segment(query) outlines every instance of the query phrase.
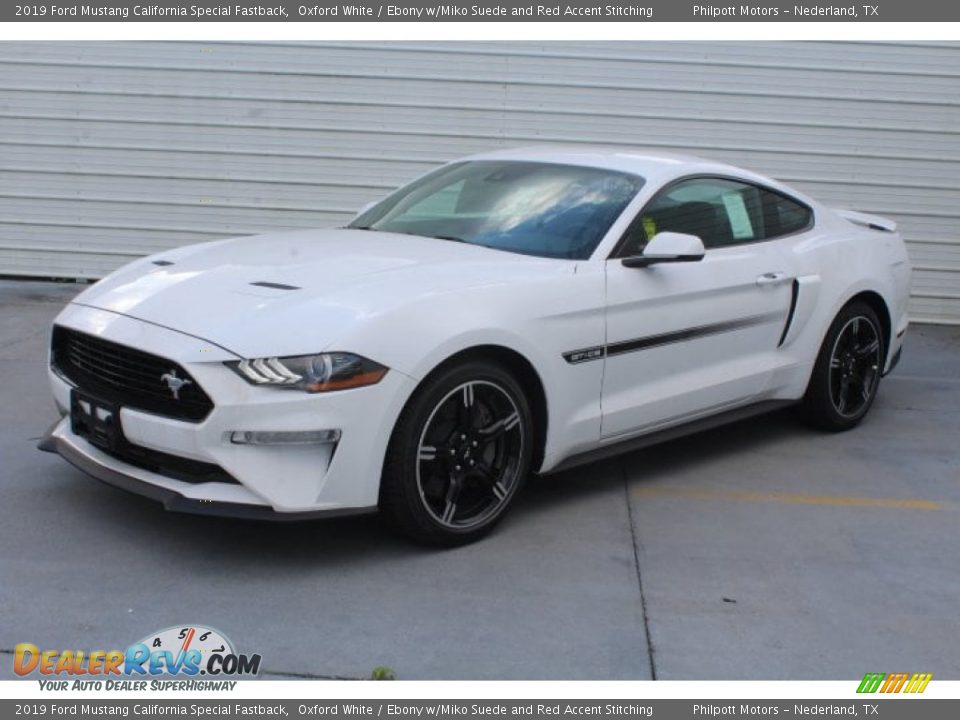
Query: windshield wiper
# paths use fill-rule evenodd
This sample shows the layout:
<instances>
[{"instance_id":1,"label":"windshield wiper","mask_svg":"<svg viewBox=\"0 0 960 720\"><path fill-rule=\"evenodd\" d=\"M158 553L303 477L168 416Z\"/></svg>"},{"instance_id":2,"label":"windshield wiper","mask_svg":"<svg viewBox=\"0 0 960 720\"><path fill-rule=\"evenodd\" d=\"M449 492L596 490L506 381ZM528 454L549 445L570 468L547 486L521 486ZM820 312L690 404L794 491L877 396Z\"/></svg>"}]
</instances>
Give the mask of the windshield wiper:
<instances>
[{"instance_id":1,"label":"windshield wiper","mask_svg":"<svg viewBox=\"0 0 960 720\"><path fill-rule=\"evenodd\" d=\"M399 234L409 235L417 237L430 237L430 238L469 244L474 244L463 238L452 235L441 234L425 236L418 233L399 231L395 231ZM380 229L370 226L346 226L342 229L351 229L378 232L380 232Z\"/></svg>"}]
</instances>

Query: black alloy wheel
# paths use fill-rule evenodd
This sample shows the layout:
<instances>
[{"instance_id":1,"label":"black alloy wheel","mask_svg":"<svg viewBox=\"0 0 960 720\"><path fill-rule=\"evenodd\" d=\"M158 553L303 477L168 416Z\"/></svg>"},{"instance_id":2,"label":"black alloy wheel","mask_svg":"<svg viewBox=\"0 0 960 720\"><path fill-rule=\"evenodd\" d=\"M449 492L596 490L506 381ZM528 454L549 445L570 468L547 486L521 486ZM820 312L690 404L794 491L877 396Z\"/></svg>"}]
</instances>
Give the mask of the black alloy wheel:
<instances>
[{"instance_id":1,"label":"black alloy wheel","mask_svg":"<svg viewBox=\"0 0 960 720\"><path fill-rule=\"evenodd\" d=\"M831 324L818 356L801 408L804 417L814 426L829 431L844 431L856 426L866 415L876 398L886 355L886 343L881 324L875 311L866 303L854 302L843 308Z\"/></svg>"},{"instance_id":2,"label":"black alloy wheel","mask_svg":"<svg viewBox=\"0 0 960 720\"><path fill-rule=\"evenodd\" d=\"M460 545L480 538L502 518L529 471L532 453L532 420L529 405L517 381L505 369L484 361L457 366L425 381L402 413L389 447L381 487L380 507L389 520L414 539L442 545Z\"/></svg>"},{"instance_id":3,"label":"black alloy wheel","mask_svg":"<svg viewBox=\"0 0 960 720\"><path fill-rule=\"evenodd\" d=\"M872 399L880 378L880 351L882 344L879 330L868 317L857 315L847 321L837 336L830 359L829 379L831 403L838 414L845 417L856 417Z\"/></svg>"},{"instance_id":4,"label":"black alloy wheel","mask_svg":"<svg viewBox=\"0 0 960 720\"><path fill-rule=\"evenodd\" d=\"M497 384L487 381L468 381L453 389L438 403L424 427L418 447L417 480L419 493L426 509L439 524L451 528L467 528L479 525L497 512L519 483L518 471L525 441L519 410L508 392Z\"/></svg>"}]
</instances>

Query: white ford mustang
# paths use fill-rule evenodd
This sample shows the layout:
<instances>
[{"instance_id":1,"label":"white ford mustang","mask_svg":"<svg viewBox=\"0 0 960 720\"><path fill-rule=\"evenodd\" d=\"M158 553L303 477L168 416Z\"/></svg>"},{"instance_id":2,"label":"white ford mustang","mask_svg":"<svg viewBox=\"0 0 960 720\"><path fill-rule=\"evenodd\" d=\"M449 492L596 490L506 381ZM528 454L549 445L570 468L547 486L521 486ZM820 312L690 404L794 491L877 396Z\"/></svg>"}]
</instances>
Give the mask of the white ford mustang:
<instances>
[{"instance_id":1,"label":"white ford mustang","mask_svg":"<svg viewBox=\"0 0 960 720\"><path fill-rule=\"evenodd\" d=\"M183 247L133 262L80 294L54 321L49 377L62 418L41 444L102 481L163 501L167 509L268 519L289 519L379 510L404 532L424 541L451 545L476 539L500 521L529 472L545 473L786 403L797 403L809 421L831 431L850 429L870 410L882 375L895 366L906 330L910 264L894 222L875 216L831 209L767 177L699 158L627 152L535 149L490 153L447 164L361 212L346 228L287 232Z\"/></svg>"}]
</instances>

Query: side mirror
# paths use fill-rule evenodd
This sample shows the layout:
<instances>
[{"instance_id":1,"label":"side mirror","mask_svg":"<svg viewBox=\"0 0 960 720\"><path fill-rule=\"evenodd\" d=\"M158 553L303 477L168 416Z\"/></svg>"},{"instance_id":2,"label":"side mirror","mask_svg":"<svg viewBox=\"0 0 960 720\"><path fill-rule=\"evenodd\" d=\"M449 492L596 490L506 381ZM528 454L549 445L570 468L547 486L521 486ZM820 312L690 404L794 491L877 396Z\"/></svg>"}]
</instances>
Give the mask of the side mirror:
<instances>
[{"instance_id":1,"label":"side mirror","mask_svg":"<svg viewBox=\"0 0 960 720\"><path fill-rule=\"evenodd\" d=\"M697 262L703 259L705 252L704 246L700 238L695 235L665 231L656 234L647 244L642 255L627 257L622 260L623 266L633 268L642 268L661 263Z\"/></svg>"}]
</instances>

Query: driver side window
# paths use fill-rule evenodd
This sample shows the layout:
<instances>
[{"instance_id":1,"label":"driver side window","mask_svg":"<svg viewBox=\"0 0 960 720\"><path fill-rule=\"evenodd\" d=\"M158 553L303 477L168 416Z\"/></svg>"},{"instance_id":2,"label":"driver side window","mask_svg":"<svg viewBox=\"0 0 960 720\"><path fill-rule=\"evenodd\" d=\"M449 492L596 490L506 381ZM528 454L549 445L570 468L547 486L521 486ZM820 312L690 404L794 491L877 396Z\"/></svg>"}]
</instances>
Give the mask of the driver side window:
<instances>
[{"instance_id":1,"label":"driver side window","mask_svg":"<svg viewBox=\"0 0 960 720\"><path fill-rule=\"evenodd\" d=\"M657 197L644 208L628 230L623 255L640 255L646 244L656 233L667 231L696 235L701 239L706 248L717 248L764 239L763 212L761 198L762 190L752 185L719 178L696 178L679 182Z\"/></svg>"}]
</instances>

